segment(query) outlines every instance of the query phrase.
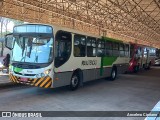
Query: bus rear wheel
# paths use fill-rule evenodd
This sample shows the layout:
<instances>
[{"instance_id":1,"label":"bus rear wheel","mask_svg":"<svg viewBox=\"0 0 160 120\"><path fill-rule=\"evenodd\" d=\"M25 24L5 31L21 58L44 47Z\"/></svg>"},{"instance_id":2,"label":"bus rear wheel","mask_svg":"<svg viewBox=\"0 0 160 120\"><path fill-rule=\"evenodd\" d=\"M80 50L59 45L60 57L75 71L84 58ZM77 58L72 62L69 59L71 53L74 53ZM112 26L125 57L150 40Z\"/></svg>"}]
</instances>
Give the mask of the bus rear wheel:
<instances>
[{"instance_id":1,"label":"bus rear wheel","mask_svg":"<svg viewBox=\"0 0 160 120\"><path fill-rule=\"evenodd\" d=\"M112 81L116 79L117 75L117 71L114 67L111 72L110 80L112 80Z\"/></svg>"},{"instance_id":2,"label":"bus rear wheel","mask_svg":"<svg viewBox=\"0 0 160 120\"><path fill-rule=\"evenodd\" d=\"M73 74L70 82L70 89L72 90L76 90L78 88L80 81L78 74Z\"/></svg>"}]
</instances>

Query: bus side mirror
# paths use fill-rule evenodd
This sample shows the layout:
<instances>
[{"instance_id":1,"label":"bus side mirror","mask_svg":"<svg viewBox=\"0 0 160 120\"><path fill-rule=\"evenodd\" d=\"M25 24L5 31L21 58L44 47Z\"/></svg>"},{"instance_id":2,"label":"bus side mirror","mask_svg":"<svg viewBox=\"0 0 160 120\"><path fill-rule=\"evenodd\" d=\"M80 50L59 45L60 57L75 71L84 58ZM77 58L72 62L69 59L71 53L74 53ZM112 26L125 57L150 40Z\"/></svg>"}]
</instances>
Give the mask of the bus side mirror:
<instances>
[{"instance_id":1,"label":"bus side mirror","mask_svg":"<svg viewBox=\"0 0 160 120\"><path fill-rule=\"evenodd\" d=\"M12 50L13 49L13 45L14 41L13 38L13 34L12 33L10 34L5 35L5 45L8 49Z\"/></svg>"}]
</instances>

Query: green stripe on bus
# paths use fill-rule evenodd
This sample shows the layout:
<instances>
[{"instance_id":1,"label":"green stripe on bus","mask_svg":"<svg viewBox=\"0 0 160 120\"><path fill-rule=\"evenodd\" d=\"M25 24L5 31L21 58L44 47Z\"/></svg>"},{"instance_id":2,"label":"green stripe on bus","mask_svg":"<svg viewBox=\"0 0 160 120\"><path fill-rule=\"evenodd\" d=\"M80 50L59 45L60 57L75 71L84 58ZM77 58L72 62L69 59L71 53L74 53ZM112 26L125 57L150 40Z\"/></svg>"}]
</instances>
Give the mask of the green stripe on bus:
<instances>
[{"instance_id":1,"label":"green stripe on bus","mask_svg":"<svg viewBox=\"0 0 160 120\"><path fill-rule=\"evenodd\" d=\"M16 67L15 67L12 69L16 72L20 72L24 69Z\"/></svg>"},{"instance_id":2,"label":"green stripe on bus","mask_svg":"<svg viewBox=\"0 0 160 120\"><path fill-rule=\"evenodd\" d=\"M109 66L113 64L113 62L115 62L117 58L118 57L111 56L113 57L103 57L103 66Z\"/></svg>"},{"instance_id":3,"label":"green stripe on bus","mask_svg":"<svg viewBox=\"0 0 160 120\"><path fill-rule=\"evenodd\" d=\"M113 57L101 57L101 65L100 74L102 77L103 73L103 66L111 66L113 63L114 62L116 61L117 57L111 56Z\"/></svg>"}]
</instances>

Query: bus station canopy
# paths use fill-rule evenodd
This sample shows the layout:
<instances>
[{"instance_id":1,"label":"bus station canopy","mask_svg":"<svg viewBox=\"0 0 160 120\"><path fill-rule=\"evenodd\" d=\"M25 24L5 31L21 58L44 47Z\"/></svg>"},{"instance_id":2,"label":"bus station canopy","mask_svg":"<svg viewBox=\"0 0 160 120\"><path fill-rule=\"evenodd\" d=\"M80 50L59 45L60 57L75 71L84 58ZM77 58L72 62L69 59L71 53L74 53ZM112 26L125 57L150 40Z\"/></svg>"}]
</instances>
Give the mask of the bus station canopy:
<instances>
[{"instance_id":1,"label":"bus station canopy","mask_svg":"<svg viewBox=\"0 0 160 120\"><path fill-rule=\"evenodd\" d=\"M141 44L152 46L160 48L160 0L0 0L0 16L2 16L29 22L41 23L50 24L54 25L54 24L71 28L79 30L97 35L110 37L115 39L122 40L126 42L135 42Z\"/></svg>"}]
</instances>

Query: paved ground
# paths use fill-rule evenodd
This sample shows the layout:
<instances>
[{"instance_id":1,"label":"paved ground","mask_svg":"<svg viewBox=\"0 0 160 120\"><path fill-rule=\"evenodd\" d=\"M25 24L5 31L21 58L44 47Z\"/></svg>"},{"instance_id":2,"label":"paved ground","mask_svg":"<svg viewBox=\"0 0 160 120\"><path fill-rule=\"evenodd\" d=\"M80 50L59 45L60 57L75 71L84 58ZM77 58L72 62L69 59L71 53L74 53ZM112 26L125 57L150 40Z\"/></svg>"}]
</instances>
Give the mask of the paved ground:
<instances>
[{"instance_id":1,"label":"paved ground","mask_svg":"<svg viewBox=\"0 0 160 120\"><path fill-rule=\"evenodd\" d=\"M129 74L119 75L117 80L113 81L106 80L102 79L91 82L85 84L83 88L80 88L76 91L69 91L67 87L60 88L56 89L46 89L34 87L26 86L11 86L0 89L0 110L7 111L15 110L20 111L78 111L134 111L150 111L156 104L160 99L160 68L155 67L148 71L143 71L137 74ZM122 118L106 118L100 117L102 118L83 118L84 119L91 120L89 119L102 120L143 120L143 117L139 118L130 117ZM70 118L56 118L59 119L66 119L64 120L76 119L78 120L82 118ZM50 118L44 118L47 119L52 119ZM14 119L17 120L17 118Z\"/></svg>"}]
</instances>

